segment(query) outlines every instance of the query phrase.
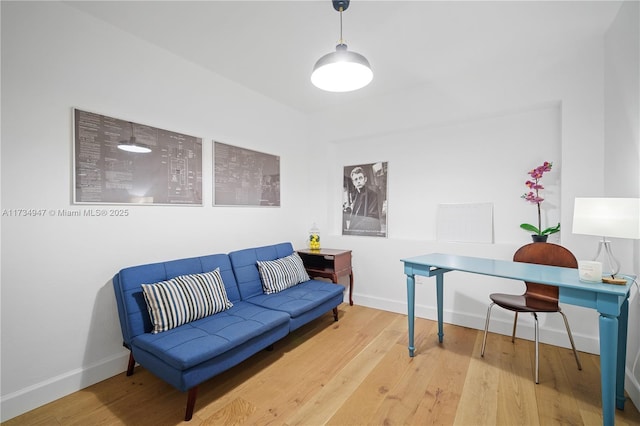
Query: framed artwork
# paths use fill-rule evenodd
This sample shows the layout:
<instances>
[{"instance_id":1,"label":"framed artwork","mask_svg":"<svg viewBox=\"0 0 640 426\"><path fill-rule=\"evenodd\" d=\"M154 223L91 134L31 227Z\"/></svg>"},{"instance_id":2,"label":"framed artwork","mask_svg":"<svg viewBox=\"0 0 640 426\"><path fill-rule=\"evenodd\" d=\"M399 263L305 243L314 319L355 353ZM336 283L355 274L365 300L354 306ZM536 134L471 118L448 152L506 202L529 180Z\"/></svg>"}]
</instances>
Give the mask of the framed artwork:
<instances>
[{"instance_id":1,"label":"framed artwork","mask_svg":"<svg viewBox=\"0 0 640 426\"><path fill-rule=\"evenodd\" d=\"M387 237L387 213L388 207L387 198L388 178L387 167L389 162L379 162L374 163L345 166L343 170L342 235L354 235L380 237Z\"/></svg>"},{"instance_id":2,"label":"framed artwork","mask_svg":"<svg viewBox=\"0 0 640 426\"><path fill-rule=\"evenodd\" d=\"M116 118L77 109L73 109L73 159L74 163L73 182L73 202L77 204L131 204L154 205L202 205L202 139L196 137ZM137 152L122 150L125 145L140 148Z\"/></svg>"},{"instance_id":3,"label":"framed artwork","mask_svg":"<svg viewBox=\"0 0 640 426\"><path fill-rule=\"evenodd\" d=\"M214 205L225 206L257 206L280 207L280 157L218 142L214 142Z\"/></svg>"}]
</instances>

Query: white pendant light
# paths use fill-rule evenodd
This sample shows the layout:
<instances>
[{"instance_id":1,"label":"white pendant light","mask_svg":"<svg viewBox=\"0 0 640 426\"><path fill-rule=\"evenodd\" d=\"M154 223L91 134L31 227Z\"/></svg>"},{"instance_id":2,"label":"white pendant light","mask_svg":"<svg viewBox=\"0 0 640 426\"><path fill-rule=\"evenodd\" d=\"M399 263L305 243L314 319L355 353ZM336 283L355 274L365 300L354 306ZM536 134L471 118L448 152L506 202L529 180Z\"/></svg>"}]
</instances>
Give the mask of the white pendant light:
<instances>
[{"instance_id":1,"label":"white pendant light","mask_svg":"<svg viewBox=\"0 0 640 426\"><path fill-rule=\"evenodd\" d=\"M130 122L131 126L131 135L129 141L120 141L118 145L119 149L127 152L136 153L149 153L152 151L151 148L146 145L137 142L134 133L134 129L133 124L134 123Z\"/></svg>"},{"instance_id":2,"label":"white pendant light","mask_svg":"<svg viewBox=\"0 0 640 426\"><path fill-rule=\"evenodd\" d=\"M359 53L347 50L347 46L342 37L342 12L348 8L349 4L349 0L333 0L333 6L340 14L340 39L336 47L336 51L325 55L318 60L315 65L311 77L311 82L320 89L332 92L347 92L357 90L369 84L373 78L373 73L367 59Z\"/></svg>"}]
</instances>

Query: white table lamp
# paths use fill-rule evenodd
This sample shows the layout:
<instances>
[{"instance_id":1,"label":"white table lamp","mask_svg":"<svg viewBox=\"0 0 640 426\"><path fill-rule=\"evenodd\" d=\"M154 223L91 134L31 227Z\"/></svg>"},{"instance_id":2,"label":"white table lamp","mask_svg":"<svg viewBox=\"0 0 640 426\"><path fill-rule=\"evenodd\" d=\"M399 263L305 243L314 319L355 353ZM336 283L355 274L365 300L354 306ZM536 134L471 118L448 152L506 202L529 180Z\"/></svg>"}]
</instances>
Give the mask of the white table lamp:
<instances>
[{"instance_id":1,"label":"white table lamp","mask_svg":"<svg viewBox=\"0 0 640 426\"><path fill-rule=\"evenodd\" d=\"M617 238L640 239L640 198L575 198L572 233L577 234L594 235L602 238L599 244L598 250L593 260L597 260L604 248L606 259L610 272L611 278L615 279L615 275L619 272L620 265L613 255L610 242L607 238Z\"/></svg>"}]
</instances>

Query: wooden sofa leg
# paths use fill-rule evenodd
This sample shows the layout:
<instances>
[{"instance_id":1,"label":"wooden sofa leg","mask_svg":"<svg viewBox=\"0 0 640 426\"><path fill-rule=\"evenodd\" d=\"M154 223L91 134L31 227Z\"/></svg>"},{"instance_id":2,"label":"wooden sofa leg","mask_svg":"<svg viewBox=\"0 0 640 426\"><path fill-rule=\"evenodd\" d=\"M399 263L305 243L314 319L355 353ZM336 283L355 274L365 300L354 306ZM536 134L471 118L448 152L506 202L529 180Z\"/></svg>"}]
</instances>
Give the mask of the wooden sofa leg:
<instances>
[{"instance_id":1,"label":"wooden sofa leg","mask_svg":"<svg viewBox=\"0 0 640 426\"><path fill-rule=\"evenodd\" d=\"M130 376L133 374L135 365L135 360L133 356L132 352L130 352L130 356L129 358L128 365L127 369L126 376Z\"/></svg>"},{"instance_id":2,"label":"wooden sofa leg","mask_svg":"<svg viewBox=\"0 0 640 426\"><path fill-rule=\"evenodd\" d=\"M192 418L193 412L194 410L198 387L194 386L193 388L189 389L188 394L186 410L185 417L185 421L190 421Z\"/></svg>"},{"instance_id":3,"label":"wooden sofa leg","mask_svg":"<svg viewBox=\"0 0 640 426\"><path fill-rule=\"evenodd\" d=\"M333 309L334 321L338 322L338 308L336 307L334 308Z\"/></svg>"}]
</instances>

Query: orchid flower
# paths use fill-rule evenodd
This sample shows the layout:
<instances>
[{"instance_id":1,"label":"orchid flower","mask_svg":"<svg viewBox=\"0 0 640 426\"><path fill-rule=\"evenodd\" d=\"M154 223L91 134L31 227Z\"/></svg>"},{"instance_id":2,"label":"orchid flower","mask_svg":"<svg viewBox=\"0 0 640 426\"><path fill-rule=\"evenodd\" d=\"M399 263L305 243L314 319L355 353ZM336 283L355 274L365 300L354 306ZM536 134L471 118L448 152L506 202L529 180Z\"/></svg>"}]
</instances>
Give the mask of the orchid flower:
<instances>
[{"instance_id":1,"label":"orchid flower","mask_svg":"<svg viewBox=\"0 0 640 426\"><path fill-rule=\"evenodd\" d=\"M541 204L544 200L538 192L544 189L544 187L540 182L540 180L543 176L543 174L552 170L552 163L545 161L542 165L537 167L530 171L528 173L532 180L527 180L525 183L526 187L531 190L520 197L526 201L536 205L538 213L538 227L525 223L520 225L521 228L528 231L533 232L538 235L547 235L559 232L560 228L560 222L554 227L550 227L542 230L541 223Z\"/></svg>"}]
</instances>

